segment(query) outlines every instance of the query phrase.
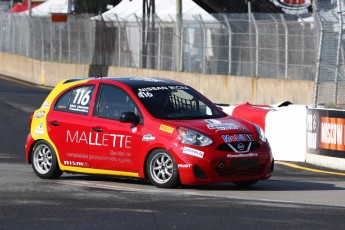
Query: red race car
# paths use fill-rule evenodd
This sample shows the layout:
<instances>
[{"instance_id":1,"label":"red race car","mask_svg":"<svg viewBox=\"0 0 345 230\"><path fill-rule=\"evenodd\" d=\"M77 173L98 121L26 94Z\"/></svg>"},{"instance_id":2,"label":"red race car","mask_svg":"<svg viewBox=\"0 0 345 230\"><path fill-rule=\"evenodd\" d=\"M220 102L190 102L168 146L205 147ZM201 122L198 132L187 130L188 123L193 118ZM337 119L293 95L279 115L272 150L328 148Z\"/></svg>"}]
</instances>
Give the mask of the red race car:
<instances>
[{"instance_id":1,"label":"red race car","mask_svg":"<svg viewBox=\"0 0 345 230\"><path fill-rule=\"evenodd\" d=\"M30 125L31 129L26 142L26 160L31 163L34 171L42 179L56 178L65 172L131 177L147 179L155 186L163 188L172 188L181 184L196 185L231 182L240 186L249 186L272 175L274 163L269 144L260 127L247 121L229 116L198 92L191 87L175 81L159 78L126 77L122 78L100 78L70 79L59 82L43 103L41 107L32 114Z\"/></svg>"}]
</instances>

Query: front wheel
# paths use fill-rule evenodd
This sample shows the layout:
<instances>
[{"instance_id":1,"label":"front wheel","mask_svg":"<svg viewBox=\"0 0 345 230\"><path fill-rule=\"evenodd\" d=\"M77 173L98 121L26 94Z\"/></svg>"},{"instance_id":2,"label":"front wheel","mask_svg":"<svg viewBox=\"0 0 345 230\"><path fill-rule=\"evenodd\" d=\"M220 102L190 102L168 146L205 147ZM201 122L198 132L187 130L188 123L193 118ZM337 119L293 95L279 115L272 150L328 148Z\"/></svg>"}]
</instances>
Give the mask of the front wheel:
<instances>
[{"instance_id":1,"label":"front wheel","mask_svg":"<svg viewBox=\"0 0 345 230\"><path fill-rule=\"evenodd\" d=\"M179 183L179 177L176 163L174 159L168 151L161 149L156 149L149 155L146 166L146 170L148 178L151 183L157 187L162 188L172 188L176 187Z\"/></svg>"},{"instance_id":2,"label":"front wheel","mask_svg":"<svg viewBox=\"0 0 345 230\"><path fill-rule=\"evenodd\" d=\"M38 141L34 146L31 153L31 161L33 169L36 175L43 179L54 179L59 177L62 173L62 172L59 167L57 160L56 154L53 148L45 141Z\"/></svg>"}]
</instances>

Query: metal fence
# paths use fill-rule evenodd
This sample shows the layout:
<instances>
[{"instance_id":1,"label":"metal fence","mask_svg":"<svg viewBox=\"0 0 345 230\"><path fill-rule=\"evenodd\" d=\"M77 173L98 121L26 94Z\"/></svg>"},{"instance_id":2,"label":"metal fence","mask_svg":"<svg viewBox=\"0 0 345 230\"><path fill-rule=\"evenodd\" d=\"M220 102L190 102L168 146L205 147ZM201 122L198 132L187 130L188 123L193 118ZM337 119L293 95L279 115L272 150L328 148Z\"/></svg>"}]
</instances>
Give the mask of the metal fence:
<instances>
[{"instance_id":1,"label":"metal fence","mask_svg":"<svg viewBox=\"0 0 345 230\"><path fill-rule=\"evenodd\" d=\"M314 105L316 106L339 107L344 107L345 103L345 88L344 55L344 39L343 35L344 27L344 14L345 16L344 0L315 0L314 3L315 16L317 23L319 34L319 49L316 75L315 80Z\"/></svg>"},{"instance_id":2,"label":"metal fence","mask_svg":"<svg viewBox=\"0 0 345 230\"><path fill-rule=\"evenodd\" d=\"M197 73L218 74L286 79L302 79L313 80L316 73L316 59L318 52L318 36L316 22L307 22L292 16L280 14L213 14L214 20L204 20L202 16L195 15L195 20L182 20L180 33L174 17L167 21L163 21L156 15L149 25L140 17L133 21L124 21L119 19L112 21L100 17L91 19L89 15L70 15L66 23L53 23L49 17L32 17L9 14L0 14L0 51L27 56L32 58L46 61L96 65L149 68L172 71L181 71Z\"/></svg>"}]
</instances>

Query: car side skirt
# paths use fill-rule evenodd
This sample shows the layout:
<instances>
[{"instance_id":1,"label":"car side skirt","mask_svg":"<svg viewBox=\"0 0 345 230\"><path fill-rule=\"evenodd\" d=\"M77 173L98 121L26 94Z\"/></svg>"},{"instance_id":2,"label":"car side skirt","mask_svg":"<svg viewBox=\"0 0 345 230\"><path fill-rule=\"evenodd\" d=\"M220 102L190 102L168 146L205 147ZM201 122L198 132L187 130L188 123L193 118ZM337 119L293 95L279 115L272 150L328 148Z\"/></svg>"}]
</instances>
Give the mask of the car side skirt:
<instances>
[{"instance_id":1,"label":"car side skirt","mask_svg":"<svg viewBox=\"0 0 345 230\"><path fill-rule=\"evenodd\" d=\"M116 176L131 177L139 178L139 174L138 173L130 172L118 171L108 170L94 169L88 168L84 168L69 166L64 166L60 164L59 165L60 169L65 172L75 173L88 174L108 175Z\"/></svg>"}]
</instances>

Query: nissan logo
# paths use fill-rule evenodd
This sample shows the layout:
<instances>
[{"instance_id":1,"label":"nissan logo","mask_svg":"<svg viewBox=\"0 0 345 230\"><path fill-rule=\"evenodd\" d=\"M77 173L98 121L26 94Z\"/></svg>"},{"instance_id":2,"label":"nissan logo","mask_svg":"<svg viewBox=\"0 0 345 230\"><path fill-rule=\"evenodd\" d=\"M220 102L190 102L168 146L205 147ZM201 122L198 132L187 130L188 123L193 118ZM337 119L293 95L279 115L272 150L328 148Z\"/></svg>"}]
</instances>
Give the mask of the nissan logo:
<instances>
[{"instance_id":1,"label":"nissan logo","mask_svg":"<svg viewBox=\"0 0 345 230\"><path fill-rule=\"evenodd\" d=\"M245 147L243 143L239 143L237 146L237 148L241 151L243 151Z\"/></svg>"}]
</instances>

